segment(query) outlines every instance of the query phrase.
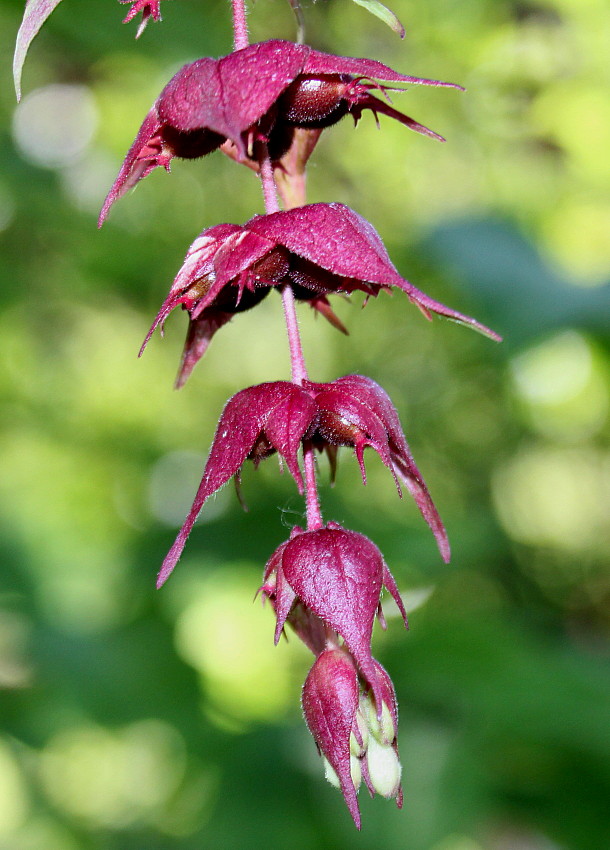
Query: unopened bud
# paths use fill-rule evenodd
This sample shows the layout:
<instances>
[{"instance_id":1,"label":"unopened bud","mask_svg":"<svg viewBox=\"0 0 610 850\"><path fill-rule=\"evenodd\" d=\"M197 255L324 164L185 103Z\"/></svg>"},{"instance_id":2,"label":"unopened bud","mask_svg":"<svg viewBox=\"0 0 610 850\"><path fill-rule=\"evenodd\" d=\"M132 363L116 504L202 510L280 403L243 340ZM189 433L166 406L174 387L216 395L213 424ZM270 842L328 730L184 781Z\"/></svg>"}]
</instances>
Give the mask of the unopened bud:
<instances>
[{"instance_id":1,"label":"unopened bud","mask_svg":"<svg viewBox=\"0 0 610 850\"><path fill-rule=\"evenodd\" d=\"M325 757L323 757L324 771L326 780L334 787L338 789L340 788L340 784L339 779L335 771L331 765Z\"/></svg>"},{"instance_id":2,"label":"unopened bud","mask_svg":"<svg viewBox=\"0 0 610 850\"><path fill-rule=\"evenodd\" d=\"M362 776L360 759L354 756L350 756L350 773L352 782L356 791L359 789L361 782ZM335 788L340 789L340 782L336 772L328 760L323 756L323 761L326 780Z\"/></svg>"},{"instance_id":3,"label":"unopened bud","mask_svg":"<svg viewBox=\"0 0 610 850\"><path fill-rule=\"evenodd\" d=\"M382 704L381 720L379 720L377 713L377 708L374 699L370 695L361 700L361 705L366 717L369 730L380 744L391 744L394 740L396 736L396 730L393 717L385 701Z\"/></svg>"},{"instance_id":4,"label":"unopened bud","mask_svg":"<svg viewBox=\"0 0 610 850\"><path fill-rule=\"evenodd\" d=\"M389 799L395 797L399 791L402 769L396 753L391 745L379 744L375 738L370 737L366 758L371 785L377 793Z\"/></svg>"},{"instance_id":5,"label":"unopened bud","mask_svg":"<svg viewBox=\"0 0 610 850\"><path fill-rule=\"evenodd\" d=\"M350 751L352 756L360 757L364 755L368 745L369 735L369 731L367 723L360 710L357 710L356 717L357 731L352 731L350 735Z\"/></svg>"}]
</instances>

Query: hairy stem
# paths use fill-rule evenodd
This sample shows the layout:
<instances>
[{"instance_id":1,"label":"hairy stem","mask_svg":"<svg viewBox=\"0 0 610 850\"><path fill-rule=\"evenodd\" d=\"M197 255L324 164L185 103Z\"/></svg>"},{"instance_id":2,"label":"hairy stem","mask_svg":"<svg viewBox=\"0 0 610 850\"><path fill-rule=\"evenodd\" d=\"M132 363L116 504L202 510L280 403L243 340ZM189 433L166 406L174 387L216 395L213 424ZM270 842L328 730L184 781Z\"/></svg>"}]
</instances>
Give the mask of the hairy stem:
<instances>
[{"instance_id":1,"label":"hairy stem","mask_svg":"<svg viewBox=\"0 0 610 850\"><path fill-rule=\"evenodd\" d=\"M285 285L282 289L282 299L289 343L291 361L292 377L292 382L300 385L308 377L303 354L301 341L296 312L294 295L292 289L289 285Z\"/></svg>"},{"instance_id":2,"label":"hairy stem","mask_svg":"<svg viewBox=\"0 0 610 850\"><path fill-rule=\"evenodd\" d=\"M318 493L314 449L311 441L304 441L303 446L304 465L305 469L306 497L307 531L313 531L322 528L324 524L321 513Z\"/></svg>"},{"instance_id":3,"label":"hairy stem","mask_svg":"<svg viewBox=\"0 0 610 850\"><path fill-rule=\"evenodd\" d=\"M303 380L307 378L307 372L304 360L300 335L296 313L295 302L293 291L289 285L285 285L281 290L291 359L292 381L297 384L301 384ZM267 155L263 160L260 167L260 174L266 211L267 215L279 211L279 207L273 170L270 159Z\"/></svg>"},{"instance_id":4,"label":"hairy stem","mask_svg":"<svg viewBox=\"0 0 610 850\"><path fill-rule=\"evenodd\" d=\"M273 167L269 156L265 156L260 165L260 176L266 213L268 214L280 211L275 181L273 173Z\"/></svg>"},{"instance_id":5,"label":"hairy stem","mask_svg":"<svg viewBox=\"0 0 610 850\"><path fill-rule=\"evenodd\" d=\"M233 25L234 35L234 50L241 50L248 46L249 42L247 23L247 17L245 5L245 0L231 0L232 6Z\"/></svg>"}]
</instances>

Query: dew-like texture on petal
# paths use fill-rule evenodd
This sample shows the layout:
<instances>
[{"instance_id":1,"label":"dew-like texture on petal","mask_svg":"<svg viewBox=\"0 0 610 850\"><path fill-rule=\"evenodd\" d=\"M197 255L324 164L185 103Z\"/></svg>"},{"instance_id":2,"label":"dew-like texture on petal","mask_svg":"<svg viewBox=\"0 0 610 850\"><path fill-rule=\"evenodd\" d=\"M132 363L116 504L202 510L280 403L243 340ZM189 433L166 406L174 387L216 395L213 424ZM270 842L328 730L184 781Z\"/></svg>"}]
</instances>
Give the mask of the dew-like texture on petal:
<instances>
[{"instance_id":1,"label":"dew-like texture on petal","mask_svg":"<svg viewBox=\"0 0 610 850\"><path fill-rule=\"evenodd\" d=\"M13 63L13 76L17 100L21 100L21 79L24 62L31 43L51 13L59 4L62 0L28 0L17 37Z\"/></svg>"},{"instance_id":2,"label":"dew-like texture on petal","mask_svg":"<svg viewBox=\"0 0 610 850\"><path fill-rule=\"evenodd\" d=\"M307 725L319 748L337 774L342 792L356 826L360 829L360 816L355 788L350 773L350 735L358 706L359 690L357 671L347 654L340 650L326 650L316 660L304 684L302 695L302 706Z\"/></svg>"},{"instance_id":3,"label":"dew-like texture on petal","mask_svg":"<svg viewBox=\"0 0 610 850\"><path fill-rule=\"evenodd\" d=\"M226 137L243 149L241 134L266 113L277 98L299 73L304 61L302 46L280 41L270 41L251 45L218 60L203 58L184 67L171 80L161 94L157 102L158 112L162 122L184 131L206 128Z\"/></svg>"},{"instance_id":4,"label":"dew-like texture on petal","mask_svg":"<svg viewBox=\"0 0 610 850\"><path fill-rule=\"evenodd\" d=\"M292 252L342 277L351 277L383 285L401 285L403 280L393 266L381 239L370 223L348 207L339 203L317 203L251 219L245 227L287 248Z\"/></svg>"},{"instance_id":5,"label":"dew-like texture on petal","mask_svg":"<svg viewBox=\"0 0 610 850\"><path fill-rule=\"evenodd\" d=\"M361 534L334 527L303 533L290 542L283 553L282 562L285 577L303 603L341 635L375 694L381 699L371 655L370 644L374 618L379 604L383 574L383 558L375 545Z\"/></svg>"}]
</instances>

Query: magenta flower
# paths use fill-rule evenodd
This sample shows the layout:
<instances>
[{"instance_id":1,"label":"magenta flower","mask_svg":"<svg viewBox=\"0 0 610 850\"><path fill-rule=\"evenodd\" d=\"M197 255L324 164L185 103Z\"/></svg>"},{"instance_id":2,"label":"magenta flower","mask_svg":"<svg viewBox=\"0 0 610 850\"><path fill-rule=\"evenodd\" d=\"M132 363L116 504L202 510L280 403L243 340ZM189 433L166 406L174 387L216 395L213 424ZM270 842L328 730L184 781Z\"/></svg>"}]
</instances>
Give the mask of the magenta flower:
<instances>
[{"instance_id":1,"label":"magenta flower","mask_svg":"<svg viewBox=\"0 0 610 850\"><path fill-rule=\"evenodd\" d=\"M407 626L404 607L395 582L377 547L363 535L344 529L335 522L313 531L293 530L290 540L282 544L271 557L265 569L262 593L271 601L276 614L276 644L287 622L318 657L308 676L303 689L302 705L307 724L326 762L327 779L340 788L357 827L360 823L356 794L362 777L372 794L379 793L402 804L401 773L396 741L397 725L396 696L388 674L371 655L370 644L374 620L377 614L384 626L380 603L381 589L384 584L396 602Z\"/></svg>"},{"instance_id":2,"label":"magenta flower","mask_svg":"<svg viewBox=\"0 0 610 850\"><path fill-rule=\"evenodd\" d=\"M271 287L290 285L298 299L307 301L340 329L346 330L332 311L326 295L333 293L349 293L358 290L370 296L395 286L401 289L429 320L434 313L468 326L496 340L501 339L498 335L472 318L449 308L428 296L399 275L374 227L350 208L338 203L319 203L267 215L256 216L244 225L221 224L203 231L190 247L183 264L142 346L142 351L156 327L162 325L169 313L179 304L190 313L189 330L177 384L181 386L205 351L214 333L236 313L249 308L260 301Z\"/></svg>"},{"instance_id":3,"label":"magenta flower","mask_svg":"<svg viewBox=\"0 0 610 850\"><path fill-rule=\"evenodd\" d=\"M394 579L377 547L363 535L343 529L340 525L330 522L326 527L311 531L295 529L290 540L279 548L267 564L262 591L267 598L272 598L276 615L275 641L278 642L295 602L299 602L344 640L360 671L374 693L378 707L382 704L383 692L378 680L370 649L373 625L376 614L385 627L380 605L382 585L386 586L398 606L407 626L406 613ZM315 642L315 637L307 645Z\"/></svg>"},{"instance_id":4,"label":"magenta flower","mask_svg":"<svg viewBox=\"0 0 610 850\"><path fill-rule=\"evenodd\" d=\"M168 170L172 158L197 158L217 149L227 140L237 148L239 158L258 160L265 154L259 143L267 144L272 160L278 161L289 148L295 128L319 129L332 125L349 112L357 122L364 109L390 116L417 132L442 140L440 136L371 94L375 89L384 94L389 89L375 80L459 88L453 84L401 74L375 60L340 57L316 51L307 46L279 40L271 40L249 46L219 59L203 58L184 66L166 86L145 119L104 203L99 220L100 226L115 201L158 165Z\"/></svg>"},{"instance_id":5,"label":"magenta flower","mask_svg":"<svg viewBox=\"0 0 610 850\"><path fill-rule=\"evenodd\" d=\"M155 21L161 21L160 4L161 0L118 0L123 4L131 3L131 7L122 23L129 23L137 14L142 13L142 18L136 34L136 38L140 37L151 18Z\"/></svg>"},{"instance_id":6,"label":"magenta flower","mask_svg":"<svg viewBox=\"0 0 610 850\"><path fill-rule=\"evenodd\" d=\"M189 513L159 572L158 586L162 585L175 567L194 524L206 500L240 470L247 458L256 463L277 452L284 460L299 489L303 493L303 481L298 460L298 452L303 441L309 440L319 451L343 445L354 448L365 481L363 453L365 447L372 446L393 475L401 495L399 480L405 484L435 536L443 559L448 562L450 555L446 532L428 490L411 454L394 407L384 390L372 380L358 375L349 375L326 384L307 382L302 387L290 382L280 381L253 386L239 392L230 399L221 415L201 482Z\"/></svg>"}]
</instances>

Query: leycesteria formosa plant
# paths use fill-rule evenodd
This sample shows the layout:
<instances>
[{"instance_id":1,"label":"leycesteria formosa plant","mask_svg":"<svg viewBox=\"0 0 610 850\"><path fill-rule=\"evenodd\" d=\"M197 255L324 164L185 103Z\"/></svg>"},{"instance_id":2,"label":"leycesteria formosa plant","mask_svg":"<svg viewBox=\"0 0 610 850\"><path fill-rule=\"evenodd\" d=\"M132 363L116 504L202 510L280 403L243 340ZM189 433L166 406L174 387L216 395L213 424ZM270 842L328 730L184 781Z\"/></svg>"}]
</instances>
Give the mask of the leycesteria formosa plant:
<instances>
[{"instance_id":1,"label":"leycesteria formosa plant","mask_svg":"<svg viewBox=\"0 0 610 850\"><path fill-rule=\"evenodd\" d=\"M474 319L441 304L414 286L397 271L373 225L342 203L305 203L305 167L322 131L350 114L356 123L365 111L395 119L411 130L442 141L441 136L391 106L387 93L399 84L461 87L402 74L373 59L333 56L304 45L276 39L249 45L244 0L232 0L234 52L219 59L204 57L184 66L167 84L147 114L101 209L100 226L116 200L159 165L169 171L172 158L196 159L218 150L259 174L265 209L244 224L220 223L205 229L193 242L139 352L178 305L188 313L188 328L176 385L182 387L217 331L237 314L258 305L274 289L282 298L292 365L291 380L276 379L238 391L224 407L193 505L159 572L157 586L163 585L176 565L195 522L207 499L252 461L255 466L275 453L283 460L305 502L306 528L296 527L268 560L259 592L276 613L275 643L289 626L316 657L301 692L304 718L322 757L328 780L340 789L358 829L361 823L357 797L360 784L402 806L401 769L397 744L397 701L391 678L370 652L374 618L385 628L380 596L385 585L407 625L406 612L396 583L378 548L362 534L322 520L317 485L317 454L326 453L334 477L338 447L351 446L366 484L365 448L372 447L392 475L400 496L405 485L432 531L444 562L451 557L446 532L406 441L394 406L385 391L370 378L355 374L320 383L310 380L304 361L295 309L296 301L305 302L345 333L328 296L362 291L367 298L398 287L428 320L434 314L467 325L497 341L500 337ZM15 85L19 97L22 66L31 41L60 0L28 0L18 37L14 63ZM118 0L129 6L125 23L141 14L138 37L150 19L161 21L160 0ZM372 11L404 35L401 24L381 3L371 0ZM290 0L299 22L303 22L297 0Z\"/></svg>"}]
</instances>

